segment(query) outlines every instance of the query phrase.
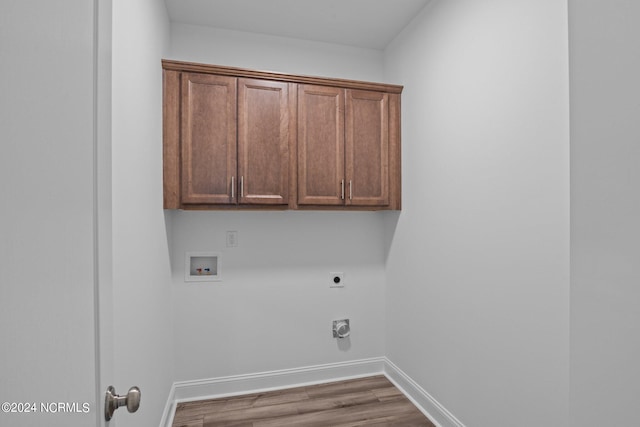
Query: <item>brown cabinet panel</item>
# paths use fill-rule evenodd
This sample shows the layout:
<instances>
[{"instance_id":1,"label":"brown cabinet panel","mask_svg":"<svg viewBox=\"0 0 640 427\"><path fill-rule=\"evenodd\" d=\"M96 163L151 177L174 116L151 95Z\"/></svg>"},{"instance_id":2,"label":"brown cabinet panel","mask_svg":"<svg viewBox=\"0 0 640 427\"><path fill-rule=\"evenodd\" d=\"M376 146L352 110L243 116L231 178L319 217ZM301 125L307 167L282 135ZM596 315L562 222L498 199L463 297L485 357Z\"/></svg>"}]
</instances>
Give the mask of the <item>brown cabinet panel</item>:
<instances>
[{"instance_id":1,"label":"brown cabinet panel","mask_svg":"<svg viewBox=\"0 0 640 427\"><path fill-rule=\"evenodd\" d=\"M180 161L181 157L180 152L180 87L181 73L173 70L163 70L163 188L164 192L163 203L164 209L176 209L180 208L181 180L180 172L181 168Z\"/></svg>"},{"instance_id":2,"label":"brown cabinet panel","mask_svg":"<svg viewBox=\"0 0 640 427\"><path fill-rule=\"evenodd\" d=\"M244 204L289 204L289 153L290 137L289 126L288 83L251 79L238 79L238 153L239 203Z\"/></svg>"},{"instance_id":3,"label":"brown cabinet panel","mask_svg":"<svg viewBox=\"0 0 640 427\"><path fill-rule=\"evenodd\" d=\"M202 74L182 73L181 136L182 141L181 200L182 204L225 204L234 203L232 196L232 182L236 172L236 78Z\"/></svg>"},{"instance_id":4,"label":"brown cabinet panel","mask_svg":"<svg viewBox=\"0 0 640 427\"><path fill-rule=\"evenodd\" d=\"M298 205L343 205L344 170L344 89L324 86L304 85L298 85Z\"/></svg>"},{"instance_id":5,"label":"brown cabinet panel","mask_svg":"<svg viewBox=\"0 0 640 427\"><path fill-rule=\"evenodd\" d=\"M388 93L354 90L346 90L346 179L347 195L344 202L348 205L371 206L385 206L389 204L389 132Z\"/></svg>"}]
</instances>

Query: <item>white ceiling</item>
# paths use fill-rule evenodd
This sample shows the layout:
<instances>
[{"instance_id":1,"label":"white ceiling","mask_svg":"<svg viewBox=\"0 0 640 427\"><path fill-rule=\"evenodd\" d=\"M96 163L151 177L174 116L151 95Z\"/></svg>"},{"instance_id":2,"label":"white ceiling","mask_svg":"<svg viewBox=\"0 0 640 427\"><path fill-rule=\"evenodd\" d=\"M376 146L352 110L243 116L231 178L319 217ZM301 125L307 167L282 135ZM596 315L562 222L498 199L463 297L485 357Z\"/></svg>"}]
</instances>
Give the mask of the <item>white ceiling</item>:
<instances>
[{"instance_id":1,"label":"white ceiling","mask_svg":"<svg viewBox=\"0 0 640 427\"><path fill-rule=\"evenodd\" d=\"M165 0L171 21L210 26L225 29L342 44L366 48L384 49L390 42L430 0Z\"/></svg>"}]
</instances>

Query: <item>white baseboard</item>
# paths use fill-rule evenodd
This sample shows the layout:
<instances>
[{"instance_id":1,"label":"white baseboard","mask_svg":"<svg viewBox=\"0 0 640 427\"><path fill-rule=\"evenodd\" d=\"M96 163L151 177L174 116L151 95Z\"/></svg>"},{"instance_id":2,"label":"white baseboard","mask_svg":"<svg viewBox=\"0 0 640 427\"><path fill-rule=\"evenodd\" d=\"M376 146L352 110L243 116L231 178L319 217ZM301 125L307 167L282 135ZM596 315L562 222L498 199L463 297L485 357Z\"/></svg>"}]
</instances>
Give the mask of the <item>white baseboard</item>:
<instances>
[{"instance_id":1,"label":"white baseboard","mask_svg":"<svg viewBox=\"0 0 640 427\"><path fill-rule=\"evenodd\" d=\"M433 397L394 364L389 359L385 358L385 374L389 380L411 400L420 410L440 427L465 427L463 423L461 422Z\"/></svg>"},{"instance_id":2,"label":"white baseboard","mask_svg":"<svg viewBox=\"0 0 640 427\"><path fill-rule=\"evenodd\" d=\"M161 422L159 427L171 427L177 403L223 397L331 382L383 374L417 406L426 415L437 423L438 427L465 427L456 418L423 389L385 357L367 359L258 373L188 381L182 381L174 383L171 389Z\"/></svg>"},{"instance_id":3,"label":"white baseboard","mask_svg":"<svg viewBox=\"0 0 640 427\"><path fill-rule=\"evenodd\" d=\"M206 379L190 381L183 381L174 383L175 394L174 398L176 402L197 400L281 389L299 385L302 386L344 379L368 376L383 373L384 369L384 357L374 358L289 369L242 375Z\"/></svg>"},{"instance_id":4,"label":"white baseboard","mask_svg":"<svg viewBox=\"0 0 640 427\"><path fill-rule=\"evenodd\" d=\"M176 401L175 400L175 382L171 387L164 410L162 416L159 426L162 427L171 427L173 423L173 417L174 419Z\"/></svg>"}]
</instances>

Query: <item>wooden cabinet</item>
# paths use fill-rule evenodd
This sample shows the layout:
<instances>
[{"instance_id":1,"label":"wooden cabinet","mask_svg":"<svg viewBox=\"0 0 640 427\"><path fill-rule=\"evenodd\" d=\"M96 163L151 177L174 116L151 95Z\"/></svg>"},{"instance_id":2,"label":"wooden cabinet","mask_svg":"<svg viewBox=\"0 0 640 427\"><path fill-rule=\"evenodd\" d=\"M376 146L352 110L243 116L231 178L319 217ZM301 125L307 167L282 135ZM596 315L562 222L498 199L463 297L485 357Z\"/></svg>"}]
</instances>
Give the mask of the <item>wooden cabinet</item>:
<instances>
[{"instance_id":1,"label":"wooden cabinet","mask_svg":"<svg viewBox=\"0 0 640 427\"><path fill-rule=\"evenodd\" d=\"M300 76L164 60L163 138L164 142L164 208L169 209L216 209L239 208L323 209L400 209L400 86L345 80Z\"/></svg>"},{"instance_id":2,"label":"wooden cabinet","mask_svg":"<svg viewBox=\"0 0 640 427\"><path fill-rule=\"evenodd\" d=\"M181 204L225 204L234 203L232 184L237 173L236 106L237 79L232 77L189 73L183 73L181 85L181 119L180 123L181 143L181 185L180 200Z\"/></svg>"},{"instance_id":3,"label":"wooden cabinet","mask_svg":"<svg viewBox=\"0 0 640 427\"><path fill-rule=\"evenodd\" d=\"M345 193L345 203L349 205L372 206L387 206L389 202L389 133L388 94L379 92L355 90L346 90L346 141L345 145L346 163Z\"/></svg>"},{"instance_id":4,"label":"wooden cabinet","mask_svg":"<svg viewBox=\"0 0 640 427\"><path fill-rule=\"evenodd\" d=\"M333 87L310 85L299 85L298 93L298 205L344 205L344 152L345 146L344 123L344 89Z\"/></svg>"},{"instance_id":5,"label":"wooden cabinet","mask_svg":"<svg viewBox=\"0 0 640 427\"><path fill-rule=\"evenodd\" d=\"M181 157L180 174L180 205L219 205L252 204L287 205L289 188L289 147L290 143L288 89L287 83L195 73L183 73L181 77L180 104L180 153Z\"/></svg>"},{"instance_id":6,"label":"wooden cabinet","mask_svg":"<svg viewBox=\"0 0 640 427\"><path fill-rule=\"evenodd\" d=\"M390 204L389 191L389 95L382 92L345 89L324 86L300 85L298 89L298 205L367 206L384 207Z\"/></svg>"},{"instance_id":7,"label":"wooden cabinet","mask_svg":"<svg viewBox=\"0 0 640 427\"><path fill-rule=\"evenodd\" d=\"M239 204L289 205L289 152L292 141L289 129L290 119L289 92L288 83L250 79L238 79L238 148Z\"/></svg>"}]
</instances>

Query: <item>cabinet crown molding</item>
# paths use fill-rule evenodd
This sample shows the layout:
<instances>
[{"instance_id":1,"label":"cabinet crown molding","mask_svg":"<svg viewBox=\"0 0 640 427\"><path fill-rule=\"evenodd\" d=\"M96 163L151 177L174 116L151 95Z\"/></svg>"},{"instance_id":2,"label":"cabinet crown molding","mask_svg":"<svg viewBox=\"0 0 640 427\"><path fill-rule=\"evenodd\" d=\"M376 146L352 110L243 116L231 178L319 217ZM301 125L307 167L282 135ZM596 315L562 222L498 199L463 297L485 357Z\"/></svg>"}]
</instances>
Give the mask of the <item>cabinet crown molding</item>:
<instances>
[{"instance_id":1,"label":"cabinet crown molding","mask_svg":"<svg viewBox=\"0 0 640 427\"><path fill-rule=\"evenodd\" d=\"M165 70L169 70L185 72L194 72L207 74L224 75L238 77L263 79L287 82L292 83L331 86L337 86L348 89L354 89L376 91L391 93L396 94L401 94L403 90L403 86L383 83L376 83L345 79L290 74L270 71L254 70L242 68L197 63L163 59L161 67Z\"/></svg>"}]
</instances>

